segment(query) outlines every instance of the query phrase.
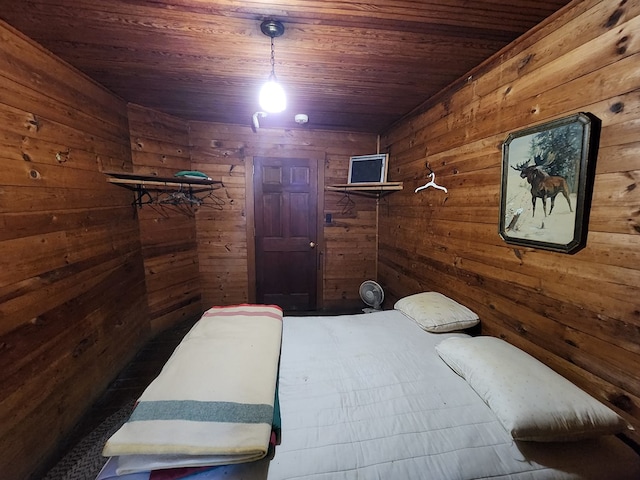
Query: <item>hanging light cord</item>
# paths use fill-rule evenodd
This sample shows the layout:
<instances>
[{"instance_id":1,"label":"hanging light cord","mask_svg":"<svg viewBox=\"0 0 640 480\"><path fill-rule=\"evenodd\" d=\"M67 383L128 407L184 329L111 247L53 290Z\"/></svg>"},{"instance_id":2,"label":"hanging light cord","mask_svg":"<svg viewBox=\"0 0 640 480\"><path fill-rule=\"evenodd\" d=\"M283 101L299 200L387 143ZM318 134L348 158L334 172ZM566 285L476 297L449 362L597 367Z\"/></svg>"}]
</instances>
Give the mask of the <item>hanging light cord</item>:
<instances>
[{"instance_id":1,"label":"hanging light cord","mask_svg":"<svg viewBox=\"0 0 640 480\"><path fill-rule=\"evenodd\" d=\"M275 37L271 36L271 55L270 59L271 67L271 73L269 77L269 80L277 81L277 79L275 73L275 53L274 42L274 38Z\"/></svg>"}]
</instances>

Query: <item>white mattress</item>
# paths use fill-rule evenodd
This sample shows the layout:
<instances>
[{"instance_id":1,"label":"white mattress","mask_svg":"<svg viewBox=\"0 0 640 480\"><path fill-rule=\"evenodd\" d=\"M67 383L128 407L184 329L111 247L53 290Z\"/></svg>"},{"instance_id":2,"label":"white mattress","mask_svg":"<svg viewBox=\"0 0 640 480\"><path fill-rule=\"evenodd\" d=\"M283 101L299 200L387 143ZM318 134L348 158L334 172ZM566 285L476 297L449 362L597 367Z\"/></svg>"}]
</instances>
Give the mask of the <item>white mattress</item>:
<instances>
[{"instance_id":1,"label":"white mattress","mask_svg":"<svg viewBox=\"0 0 640 480\"><path fill-rule=\"evenodd\" d=\"M514 442L476 393L437 356L434 346L446 337L459 334L428 334L397 310L376 313L335 317L284 317L279 389L282 418L282 441L272 461L220 468L195 478L264 479L266 468L268 480L417 479L449 480L480 479L640 479L640 457L615 437L604 437L593 441L569 443L550 443Z\"/></svg>"}]
</instances>

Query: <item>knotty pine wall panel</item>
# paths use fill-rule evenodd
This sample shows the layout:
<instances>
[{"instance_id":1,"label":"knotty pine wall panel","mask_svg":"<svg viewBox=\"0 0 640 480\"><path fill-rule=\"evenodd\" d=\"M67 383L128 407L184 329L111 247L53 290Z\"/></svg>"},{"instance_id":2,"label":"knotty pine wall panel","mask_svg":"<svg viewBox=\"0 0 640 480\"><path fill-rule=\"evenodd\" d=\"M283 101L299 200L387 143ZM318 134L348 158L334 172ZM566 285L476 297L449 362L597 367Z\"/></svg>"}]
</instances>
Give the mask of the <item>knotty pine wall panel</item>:
<instances>
[{"instance_id":1,"label":"knotty pine wall panel","mask_svg":"<svg viewBox=\"0 0 640 480\"><path fill-rule=\"evenodd\" d=\"M65 436L150 335L138 223L131 211L129 191L108 183L102 170L132 170L126 104L9 27L0 22L0 185L0 423L0 471L3 478L36 478L62 447Z\"/></svg>"},{"instance_id":2,"label":"knotty pine wall panel","mask_svg":"<svg viewBox=\"0 0 640 480\"><path fill-rule=\"evenodd\" d=\"M147 292L152 333L157 333L185 319L197 316L202 312L201 295L198 283L199 273L196 235L195 212L189 207L179 209L171 205L145 205L137 210L146 277ZM138 105L129 104L128 109L133 167L136 173L166 177L174 177L175 173L184 170L191 170L188 122Z\"/></svg>"},{"instance_id":3,"label":"knotty pine wall panel","mask_svg":"<svg viewBox=\"0 0 640 480\"><path fill-rule=\"evenodd\" d=\"M197 211L196 219L200 274L203 302L204 307L250 301L254 293L248 279L250 270L247 240L247 215L246 202L253 198L252 192L247 192L247 175L252 175L251 165L255 156L323 158L325 184L346 183L350 156L376 152L376 139L374 135L306 130L281 130L261 128L255 134L249 127L207 123L191 122L190 129L192 152L192 168L203 171L216 180L222 180L225 187L217 192L223 203L217 208L202 208ZM344 212L339 203L343 195L325 191L323 212L332 214L332 223L324 225L324 248L322 260L324 278L323 291L325 309L344 307L359 303L358 286L364 279L375 278L376 225L375 214L376 200L358 197L350 210Z\"/></svg>"},{"instance_id":4,"label":"knotty pine wall panel","mask_svg":"<svg viewBox=\"0 0 640 480\"><path fill-rule=\"evenodd\" d=\"M637 297L640 284L640 187L640 143L637 130L640 122L640 45L636 34L640 26L640 5L632 2L591 1L575 3L489 60L381 137L381 144L391 152L391 169L395 180L405 181L405 190L388 196L388 208L379 210L379 277L391 299L425 290L438 290L469 306L481 316L483 334L499 336L528 351L612 407L640 429L640 314ZM501 175L501 144L510 132L582 111L594 113L602 123L586 248L570 255L507 245L498 235ZM430 188L414 195L413 190L427 181L426 163L435 171L437 182L449 189L448 193Z\"/></svg>"}]
</instances>

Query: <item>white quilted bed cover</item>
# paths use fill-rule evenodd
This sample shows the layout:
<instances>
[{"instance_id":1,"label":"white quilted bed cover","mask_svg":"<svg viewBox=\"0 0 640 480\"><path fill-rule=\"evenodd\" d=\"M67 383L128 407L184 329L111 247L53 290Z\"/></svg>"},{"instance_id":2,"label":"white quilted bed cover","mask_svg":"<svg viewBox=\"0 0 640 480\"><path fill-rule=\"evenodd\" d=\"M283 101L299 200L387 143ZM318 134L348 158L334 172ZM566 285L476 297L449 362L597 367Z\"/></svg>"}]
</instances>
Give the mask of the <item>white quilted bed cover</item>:
<instances>
[{"instance_id":1,"label":"white quilted bed cover","mask_svg":"<svg viewBox=\"0 0 640 480\"><path fill-rule=\"evenodd\" d=\"M603 437L595 441L561 443L514 442L491 411L472 389L439 358L433 347L444 338L463 334L432 334L426 332L397 310L367 314L333 317L285 317L280 376L280 396L282 416L282 442L269 466L268 480L300 479L309 480L332 479L429 479L438 480L492 478L533 479L640 479L640 458L615 437Z\"/></svg>"}]
</instances>

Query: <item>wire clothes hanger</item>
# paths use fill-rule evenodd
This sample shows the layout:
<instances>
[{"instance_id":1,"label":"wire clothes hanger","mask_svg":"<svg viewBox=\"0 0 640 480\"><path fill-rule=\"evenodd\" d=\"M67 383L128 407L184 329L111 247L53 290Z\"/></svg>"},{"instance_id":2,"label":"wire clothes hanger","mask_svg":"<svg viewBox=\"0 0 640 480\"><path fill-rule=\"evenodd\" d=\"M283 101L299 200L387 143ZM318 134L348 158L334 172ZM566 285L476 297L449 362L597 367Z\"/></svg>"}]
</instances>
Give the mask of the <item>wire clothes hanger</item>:
<instances>
[{"instance_id":1,"label":"wire clothes hanger","mask_svg":"<svg viewBox=\"0 0 640 480\"><path fill-rule=\"evenodd\" d=\"M344 215L350 214L355 206L355 202L350 198L349 192L344 192L344 194L342 198L337 202L337 205L342 207L342 209L341 213Z\"/></svg>"},{"instance_id":2,"label":"wire clothes hanger","mask_svg":"<svg viewBox=\"0 0 640 480\"><path fill-rule=\"evenodd\" d=\"M448 192L447 188L443 186L441 186L435 183L435 173L432 171L429 175L432 179L424 185L417 188L416 188L414 193L416 193L420 191L429 187L434 187L434 188L442 190L446 193Z\"/></svg>"}]
</instances>

